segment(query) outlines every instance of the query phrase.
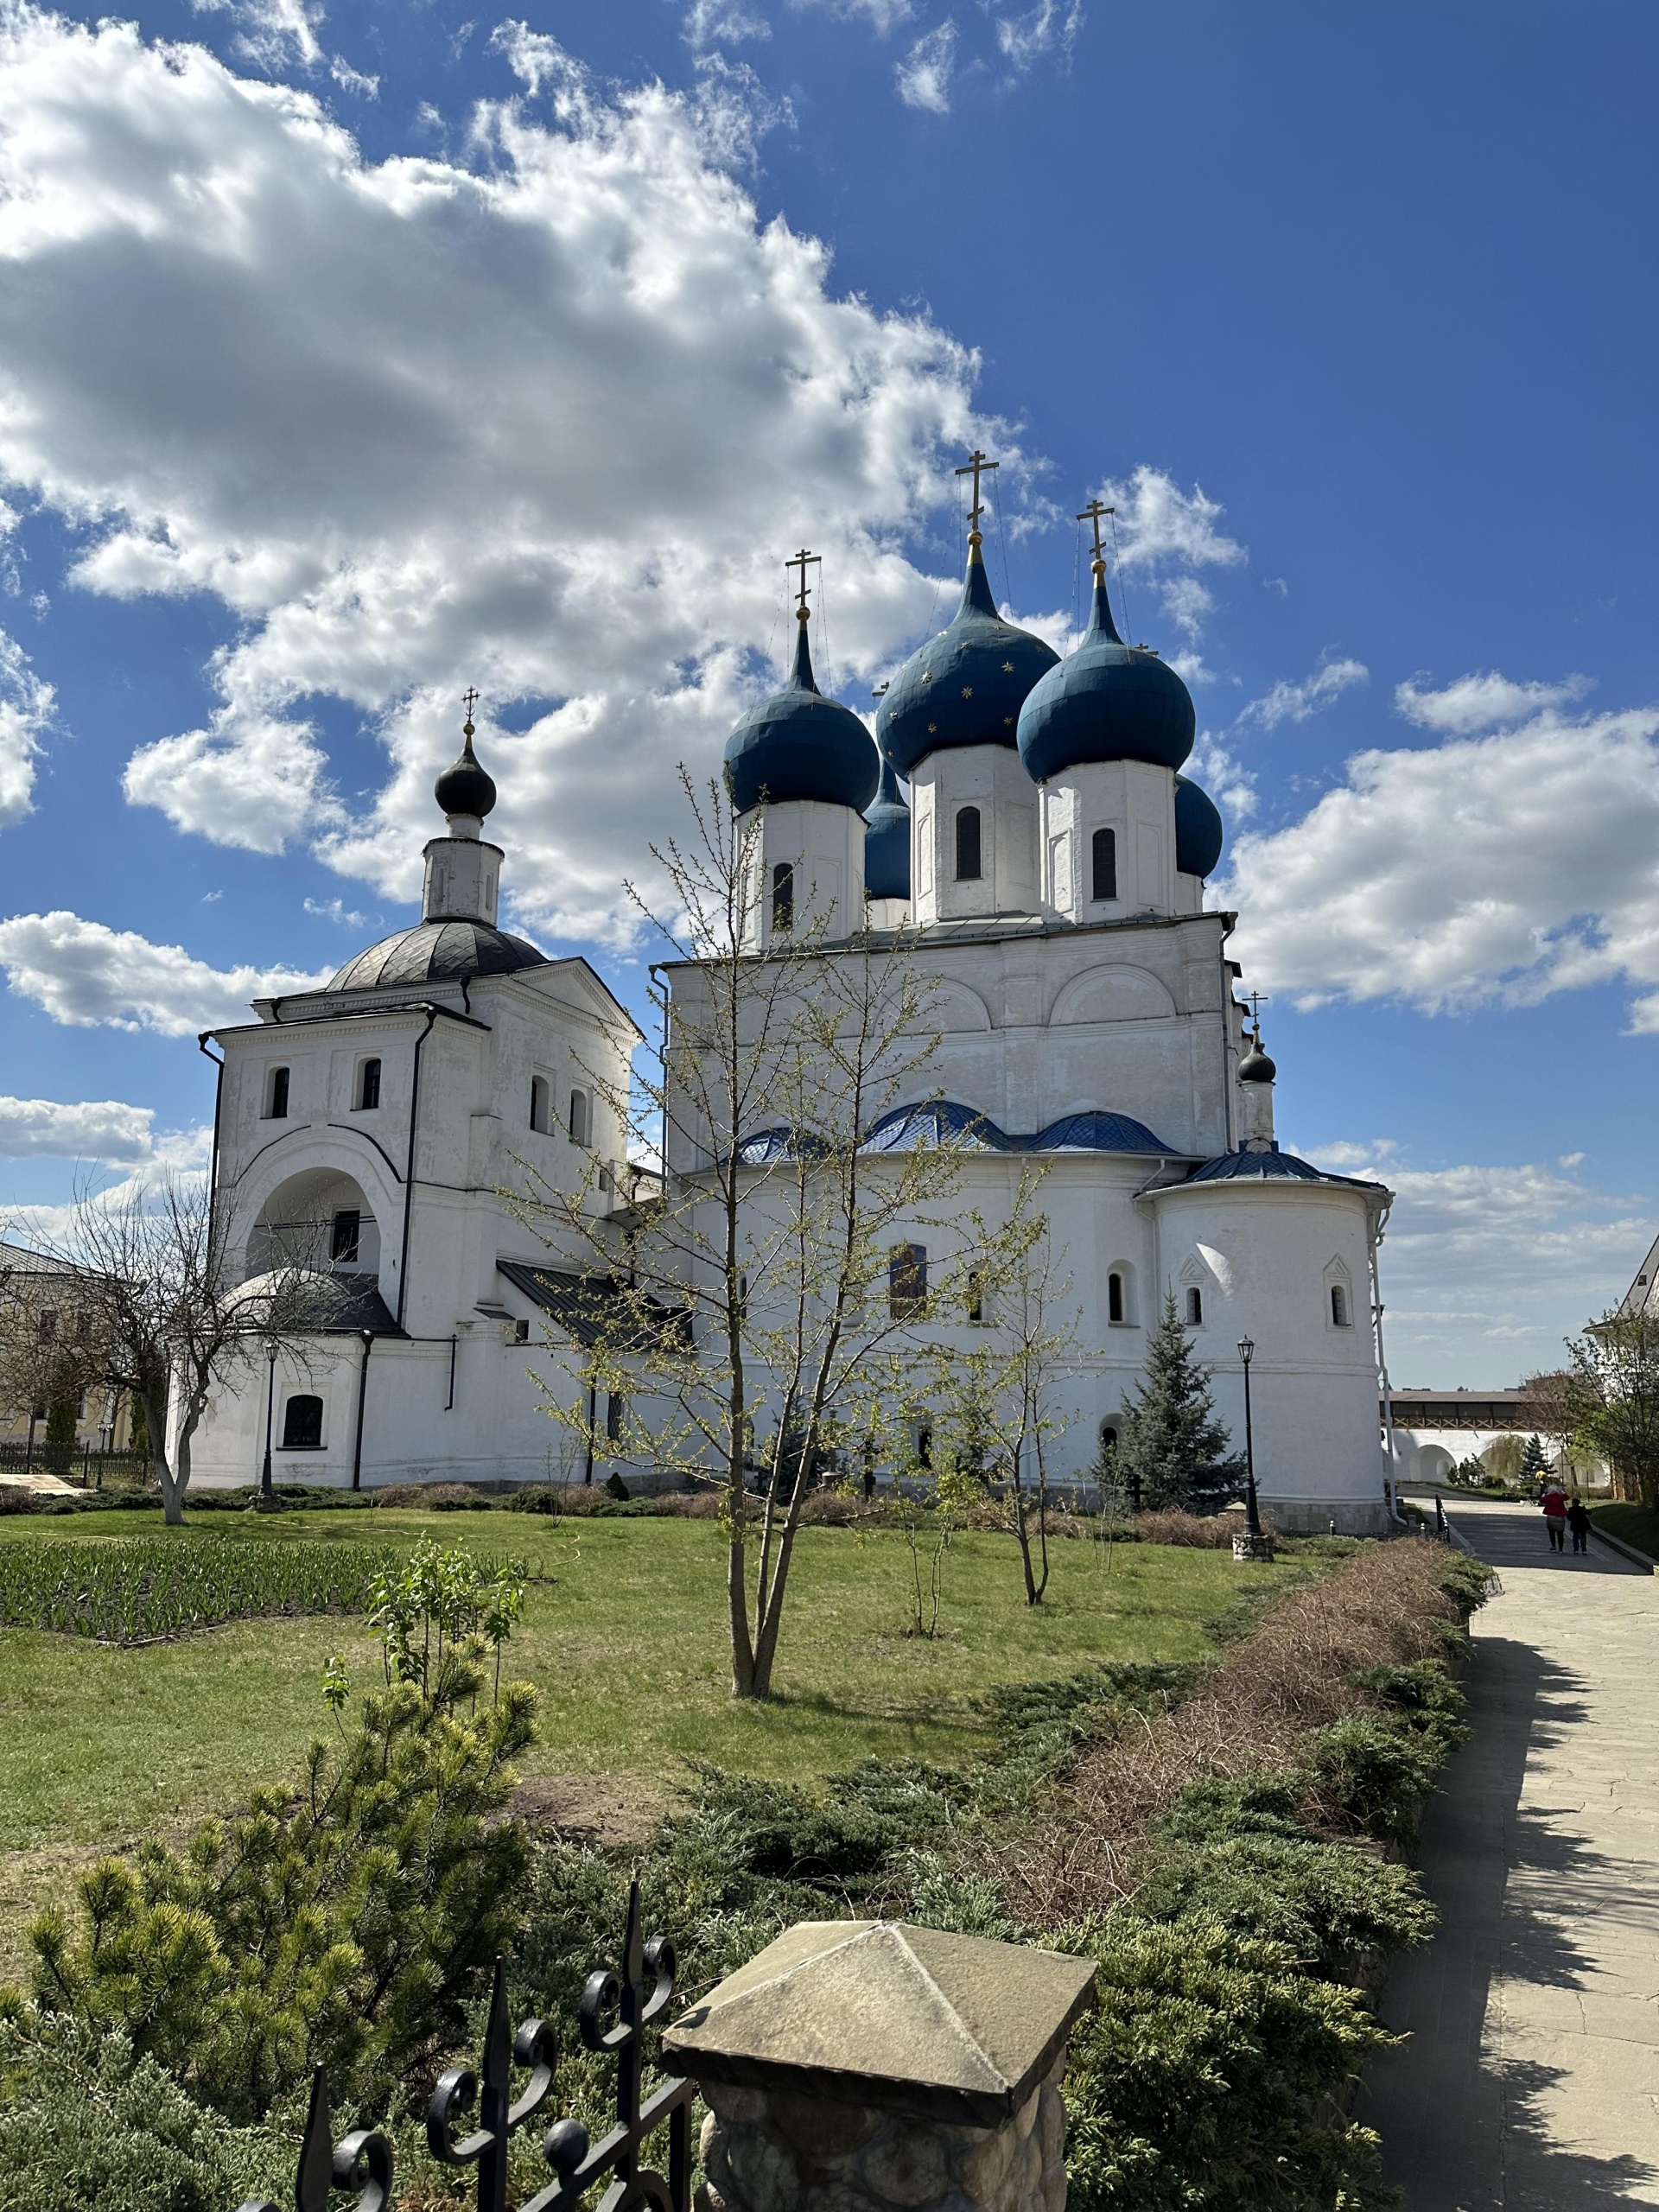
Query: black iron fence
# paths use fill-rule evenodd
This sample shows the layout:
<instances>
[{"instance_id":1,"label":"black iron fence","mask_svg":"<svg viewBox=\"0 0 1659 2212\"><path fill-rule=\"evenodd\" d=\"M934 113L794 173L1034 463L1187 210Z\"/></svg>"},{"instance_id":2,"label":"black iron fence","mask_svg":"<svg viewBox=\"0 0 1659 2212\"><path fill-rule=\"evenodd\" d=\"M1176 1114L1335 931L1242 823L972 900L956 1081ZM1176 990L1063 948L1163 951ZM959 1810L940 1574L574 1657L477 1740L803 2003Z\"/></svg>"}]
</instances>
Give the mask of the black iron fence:
<instances>
[{"instance_id":1,"label":"black iron fence","mask_svg":"<svg viewBox=\"0 0 1659 2212\"><path fill-rule=\"evenodd\" d=\"M151 1462L147 1452L101 1448L76 1443L50 1442L38 1436L32 1439L0 1440L0 1471L49 1474L76 1485L90 1489L140 1487L152 1479Z\"/></svg>"},{"instance_id":2,"label":"black iron fence","mask_svg":"<svg viewBox=\"0 0 1659 2212\"><path fill-rule=\"evenodd\" d=\"M595 2212L690 2212L693 2082L668 2077L644 2094L644 2029L664 2012L673 1995L677 1960L668 1938L641 1940L638 1882L631 1889L622 1957L617 1968L596 1970L585 1984L579 2011L580 2032L586 2047L616 2058L615 2125L595 2143L575 2119L556 2120L543 2132L543 2155L555 2178L518 2207L518 2212L572 2212L584 2195L607 2175L613 2177ZM446 2165L476 2169L476 2212L506 2212L507 2166L512 2138L548 2102L559 2062L557 2036L552 2025L534 2018L511 2031L503 1961L497 1961L480 2067L454 2067L439 2078L428 2105L427 2135L432 2154ZM317 2068L293 2191L296 2212L328 2212L331 2190L356 2190L355 2212L385 2212L392 2190L394 2163L391 2141L379 2130L358 2130L334 2142L325 2069ZM667 2175L641 2164L641 2146L664 2125L668 2132ZM531 2075L519 2097L511 2094L514 2069ZM279 2212L275 2203L245 2203L240 2212ZM480 2125L467 2134L455 2131L475 2109Z\"/></svg>"}]
</instances>

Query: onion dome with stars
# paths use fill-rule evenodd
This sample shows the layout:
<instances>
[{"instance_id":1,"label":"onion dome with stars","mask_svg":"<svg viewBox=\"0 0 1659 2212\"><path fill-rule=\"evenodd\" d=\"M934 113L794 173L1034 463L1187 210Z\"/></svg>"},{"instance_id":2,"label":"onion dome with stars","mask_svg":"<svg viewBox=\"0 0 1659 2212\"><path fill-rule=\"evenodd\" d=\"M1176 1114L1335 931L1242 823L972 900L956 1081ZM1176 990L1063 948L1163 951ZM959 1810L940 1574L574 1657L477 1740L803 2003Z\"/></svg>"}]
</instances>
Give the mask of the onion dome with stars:
<instances>
[{"instance_id":1,"label":"onion dome with stars","mask_svg":"<svg viewBox=\"0 0 1659 2212\"><path fill-rule=\"evenodd\" d=\"M865 842L865 889L868 898L908 899L911 894L911 812L900 791L891 760L883 753L877 798L868 814Z\"/></svg>"},{"instance_id":2,"label":"onion dome with stars","mask_svg":"<svg viewBox=\"0 0 1659 2212\"><path fill-rule=\"evenodd\" d=\"M979 475L995 466L977 451L960 474L973 474L975 485L963 592L958 613L950 625L906 660L892 682L878 712L877 734L884 752L900 774L909 777L921 760L934 751L985 744L1014 747L1020 708L1033 686L1058 659L1046 641L1002 619L996 606L981 552Z\"/></svg>"},{"instance_id":3,"label":"onion dome with stars","mask_svg":"<svg viewBox=\"0 0 1659 2212\"><path fill-rule=\"evenodd\" d=\"M1224 837L1224 821L1211 798L1199 786L1179 773L1174 779L1174 806L1176 867L1180 872L1206 879L1219 861Z\"/></svg>"},{"instance_id":4,"label":"onion dome with stars","mask_svg":"<svg viewBox=\"0 0 1659 2212\"><path fill-rule=\"evenodd\" d=\"M876 794L879 778L878 751L865 724L850 709L819 693L814 676L808 640L809 613L803 566L797 615L798 634L791 677L783 690L750 710L735 728L724 749L724 775L733 809L740 817L762 803L808 801L842 805L861 814ZM817 558L803 552L791 566Z\"/></svg>"},{"instance_id":5,"label":"onion dome with stars","mask_svg":"<svg viewBox=\"0 0 1659 2212\"><path fill-rule=\"evenodd\" d=\"M497 788L492 778L478 761L473 748L474 727L469 718L464 726L464 748L455 761L439 776L433 789L438 805L447 817L468 818L480 821L491 812L496 804Z\"/></svg>"},{"instance_id":6,"label":"onion dome with stars","mask_svg":"<svg viewBox=\"0 0 1659 2212\"><path fill-rule=\"evenodd\" d=\"M1040 679L1023 704L1019 719L1019 750L1033 780L1042 782L1077 765L1133 760L1178 771L1191 753L1197 724L1192 698L1179 676L1154 652L1124 644L1113 620L1107 591L1105 563L1099 538L1099 517L1110 512L1096 501L1084 513L1095 524L1093 613L1089 629L1076 652Z\"/></svg>"}]
</instances>

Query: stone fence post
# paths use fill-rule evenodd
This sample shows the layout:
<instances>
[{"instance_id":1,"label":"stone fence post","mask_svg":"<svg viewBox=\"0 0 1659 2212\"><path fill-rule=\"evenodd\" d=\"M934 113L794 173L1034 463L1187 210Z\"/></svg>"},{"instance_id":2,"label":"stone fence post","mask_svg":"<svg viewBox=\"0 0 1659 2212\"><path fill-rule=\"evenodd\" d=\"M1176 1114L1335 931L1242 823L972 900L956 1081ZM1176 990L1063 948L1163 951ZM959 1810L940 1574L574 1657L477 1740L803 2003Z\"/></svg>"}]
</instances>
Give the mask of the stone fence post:
<instances>
[{"instance_id":1,"label":"stone fence post","mask_svg":"<svg viewBox=\"0 0 1659 2212\"><path fill-rule=\"evenodd\" d=\"M707 2183L698 2194L697 2212L1065 2212L1065 2115L1060 2090L1070 2028L1090 1999L1096 1967L1078 1957L894 1923L804 1922L787 1931L680 2018L664 2036L664 2063L696 2081L710 2111L701 2139Z\"/></svg>"}]
</instances>

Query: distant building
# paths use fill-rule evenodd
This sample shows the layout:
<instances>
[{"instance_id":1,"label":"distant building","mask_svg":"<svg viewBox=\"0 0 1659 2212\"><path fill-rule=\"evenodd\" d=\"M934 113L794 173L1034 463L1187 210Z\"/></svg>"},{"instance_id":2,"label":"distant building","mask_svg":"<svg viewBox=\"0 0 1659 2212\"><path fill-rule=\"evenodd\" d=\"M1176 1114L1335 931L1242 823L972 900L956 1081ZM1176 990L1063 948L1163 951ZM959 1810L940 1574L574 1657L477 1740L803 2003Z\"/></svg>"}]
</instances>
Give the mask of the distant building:
<instances>
[{"instance_id":1,"label":"distant building","mask_svg":"<svg viewBox=\"0 0 1659 2212\"><path fill-rule=\"evenodd\" d=\"M71 1345L86 1325L77 1287L78 1269L62 1260L0 1239L0 1310L5 1315L4 1333L9 1340L19 1331L43 1347L57 1342ZM125 1449L130 1438L130 1421L123 1394L100 1389L77 1395L76 1439L78 1447L97 1450ZM8 1404L4 1368L0 1366L0 1445L28 1446L43 1433L48 1408L39 1402Z\"/></svg>"},{"instance_id":2,"label":"distant building","mask_svg":"<svg viewBox=\"0 0 1659 2212\"><path fill-rule=\"evenodd\" d=\"M1386 1435L1391 1428L1394 1443L1393 1465L1396 1480L1443 1482L1463 1460L1482 1458L1501 1438L1537 1435L1552 1465L1567 1472L1559 1440L1550 1437L1543 1424L1543 1411L1522 1388L1508 1390L1433 1389L1395 1388L1380 1408ZM1604 1477L1599 1463L1581 1461L1575 1454L1573 1464L1582 1478L1598 1484Z\"/></svg>"}]
</instances>

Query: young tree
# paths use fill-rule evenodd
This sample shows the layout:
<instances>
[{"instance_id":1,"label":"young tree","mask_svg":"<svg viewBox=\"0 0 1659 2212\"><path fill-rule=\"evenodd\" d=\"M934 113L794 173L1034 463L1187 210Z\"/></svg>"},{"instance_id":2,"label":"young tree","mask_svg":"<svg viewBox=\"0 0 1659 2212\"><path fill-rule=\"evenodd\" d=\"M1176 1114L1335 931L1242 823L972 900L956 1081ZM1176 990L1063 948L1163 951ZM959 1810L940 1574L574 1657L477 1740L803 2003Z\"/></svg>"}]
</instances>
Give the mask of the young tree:
<instances>
[{"instance_id":1,"label":"young tree","mask_svg":"<svg viewBox=\"0 0 1659 2212\"><path fill-rule=\"evenodd\" d=\"M1582 1394L1574 1442L1608 1461L1621 1494L1650 1506L1659 1505L1659 1318L1646 1313L1626 1313L1615 1310L1590 1325L1582 1338L1569 1341L1567 1351Z\"/></svg>"},{"instance_id":2,"label":"young tree","mask_svg":"<svg viewBox=\"0 0 1659 2212\"><path fill-rule=\"evenodd\" d=\"M1215 1415L1208 1369L1195 1355L1173 1293L1166 1295L1162 1318L1149 1341L1145 1380L1123 1401L1123 1423L1117 1456L1124 1478L1140 1503L1150 1509L1168 1506L1213 1510L1236 1491L1245 1476L1243 1455L1230 1450L1231 1433Z\"/></svg>"},{"instance_id":3,"label":"young tree","mask_svg":"<svg viewBox=\"0 0 1659 2212\"><path fill-rule=\"evenodd\" d=\"M1537 1431L1548 1446L1554 1446L1554 1456L1564 1473L1570 1471L1569 1462L1578 1429L1590 1408L1582 1378L1570 1368L1545 1371L1526 1377L1521 1384L1521 1391L1530 1405Z\"/></svg>"},{"instance_id":4,"label":"young tree","mask_svg":"<svg viewBox=\"0 0 1659 2212\"><path fill-rule=\"evenodd\" d=\"M58 1331L54 1389L62 1395L98 1386L126 1392L143 1417L143 1432L168 1525L181 1525L194 1440L213 1389L264 1363L272 1354L305 1363L315 1332L327 1325L340 1300L340 1284L303 1256L290 1257L251 1284L231 1286L226 1266L237 1224L237 1193L221 1189L216 1201L203 1178L168 1173L129 1180L103 1192L83 1185L61 1232L32 1236L35 1249L71 1286L76 1319L72 1337ZM0 1364L40 1363L45 1351L27 1299L0 1301ZM169 1400L177 1392L172 1450L168 1442Z\"/></svg>"},{"instance_id":5,"label":"young tree","mask_svg":"<svg viewBox=\"0 0 1659 2212\"><path fill-rule=\"evenodd\" d=\"M1539 1435L1535 1433L1527 1439L1519 1471L1519 1479L1524 1483L1541 1483L1549 1472L1549 1463Z\"/></svg>"},{"instance_id":6,"label":"young tree","mask_svg":"<svg viewBox=\"0 0 1659 2212\"><path fill-rule=\"evenodd\" d=\"M594 1205L597 1170L581 1188L559 1191L526 1168L521 1210L556 1249L583 1255L594 1271L566 1304L570 1358L582 1387L569 1404L549 1384L547 1410L599 1451L647 1459L670 1476L717 1478L728 1547L726 1597L734 1695L770 1696L796 1536L812 1477L830 1452L852 1454L891 1428L894 1410L923 1397L931 1313L960 1310L970 1274L994 1274L1008 1230L997 1229L982 1250L937 1210L959 1190L976 1142L932 1107L935 993L906 943L861 938L831 948L822 920L804 913L761 955L752 949L759 830L734 837L723 794L682 775L692 819L685 840L652 849L669 882L670 913L661 916L630 889L642 918L673 956L652 969L657 1049L625 1096L589 1071L629 1137L631 1154L658 1154L661 1179L618 1230Z\"/></svg>"}]
</instances>

